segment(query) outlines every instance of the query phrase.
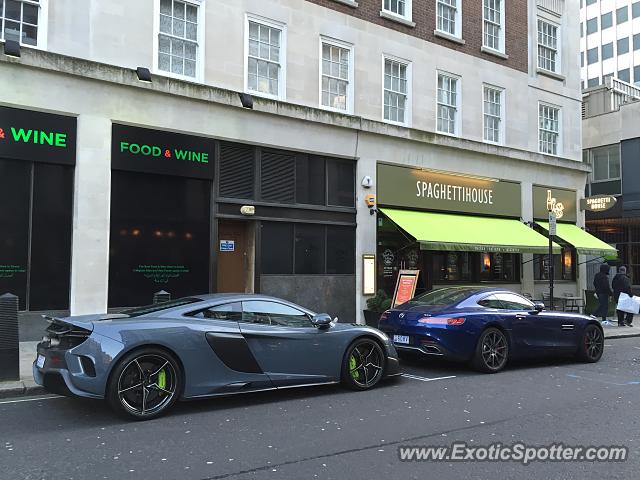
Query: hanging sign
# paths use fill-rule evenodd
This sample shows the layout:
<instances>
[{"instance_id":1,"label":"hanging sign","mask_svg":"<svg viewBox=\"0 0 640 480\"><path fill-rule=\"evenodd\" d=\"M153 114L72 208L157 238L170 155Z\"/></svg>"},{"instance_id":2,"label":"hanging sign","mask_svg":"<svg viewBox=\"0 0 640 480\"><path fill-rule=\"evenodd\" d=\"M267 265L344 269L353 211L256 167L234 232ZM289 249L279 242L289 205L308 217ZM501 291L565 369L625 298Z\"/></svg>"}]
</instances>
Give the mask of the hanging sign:
<instances>
[{"instance_id":1,"label":"hanging sign","mask_svg":"<svg viewBox=\"0 0 640 480\"><path fill-rule=\"evenodd\" d=\"M398 276L392 302L392 308L407 302L414 297L420 270L400 270Z\"/></svg>"},{"instance_id":2,"label":"hanging sign","mask_svg":"<svg viewBox=\"0 0 640 480\"><path fill-rule=\"evenodd\" d=\"M581 199L580 204L581 210L585 210L593 212L602 212L610 209L615 206L617 200L615 196L609 195L597 195Z\"/></svg>"},{"instance_id":3,"label":"hanging sign","mask_svg":"<svg viewBox=\"0 0 640 480\"><path fill-rule=\"evenodd\" d=\"M577 208L576 191L551 187L533 185L533 214L535 219L540 220L546 220L550 210L554 213L557 221L573 223L577 221Z\"/></svg>"}]
</instances>

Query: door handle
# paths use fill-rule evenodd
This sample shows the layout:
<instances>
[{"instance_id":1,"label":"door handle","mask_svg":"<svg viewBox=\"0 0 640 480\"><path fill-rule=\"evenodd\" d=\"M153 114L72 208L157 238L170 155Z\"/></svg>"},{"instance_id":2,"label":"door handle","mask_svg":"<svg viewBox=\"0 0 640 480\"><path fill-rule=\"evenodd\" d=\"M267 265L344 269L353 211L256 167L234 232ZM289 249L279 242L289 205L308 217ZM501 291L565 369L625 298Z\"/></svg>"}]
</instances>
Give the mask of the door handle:
<instances>
[{"instance_id":1,"label":"door handle","mask_svg":"<svg viewBox=\"0 0 640 480\"><path fill-rule=\"evenodd\" d=\"M517 314L516 317L516 319L525 319L529 316L521 314Z\"/></svg>"}]
</instances>

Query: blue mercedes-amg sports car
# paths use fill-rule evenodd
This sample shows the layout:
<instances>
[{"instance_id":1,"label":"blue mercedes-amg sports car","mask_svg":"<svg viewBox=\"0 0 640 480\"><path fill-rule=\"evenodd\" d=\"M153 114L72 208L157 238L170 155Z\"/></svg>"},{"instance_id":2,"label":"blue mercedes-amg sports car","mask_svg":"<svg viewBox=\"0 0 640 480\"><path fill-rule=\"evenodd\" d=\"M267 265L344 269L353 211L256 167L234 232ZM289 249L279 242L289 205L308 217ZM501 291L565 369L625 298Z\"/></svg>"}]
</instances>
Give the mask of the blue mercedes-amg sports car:
<instances>
[{"instance_id":1,"label":"blue mercedes-amg sports car","mask_svg":"<svg viewBox=\"0 0 640 480\"><path fill-rule=\"evenodd\" d=\"M96 399L105 399L118 411L136 419L148 419L163 413L179 399L193 399L240 393L342 382L346 387L364 391L374 386L384 377L399 375L399 364L395 348L386 335L376 329L360 325L335 323L328 314L316 314L300 306L272 297L242 294L212 294L179 299L171 302L133 309L118 314L90 315L61 318L44 317L50 322L46 335L37 347L37 358L33 365L33 374L36 382L52 392Z\"/></svg>"},{"instance_id":2,"label":"blue mercedes-amg sports car","mask_svg":"<svg viewBox=\"0 0 640 480\"><path fill-rule=\"evenodd\" d=\"M379 328L390 336L400 353L411 352L426 356L437 356L453 360L470 361L473 367L483 372L494 373L503 369L510 358L555 354L571 354L586 362L596 362L602 357L604 346L604 335L601 325L594 317L577 314L553 311L545 311L543 303L535 303L514 292L494 288L450 287L428 292L385 312L380 319Z\"/></svg>"}]
</instances>

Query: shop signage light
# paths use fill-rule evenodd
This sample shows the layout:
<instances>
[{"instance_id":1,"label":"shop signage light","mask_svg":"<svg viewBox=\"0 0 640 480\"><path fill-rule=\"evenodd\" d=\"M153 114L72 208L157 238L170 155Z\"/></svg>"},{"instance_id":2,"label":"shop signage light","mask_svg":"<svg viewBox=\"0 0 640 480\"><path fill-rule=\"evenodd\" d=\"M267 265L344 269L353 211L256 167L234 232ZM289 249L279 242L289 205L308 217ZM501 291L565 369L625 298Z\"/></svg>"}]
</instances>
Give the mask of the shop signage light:
<instances>
[{"instance_id":1,"label":"shop signage light","mask_svg":"<svg viewBox=\"0 0 640 480\"><path fill-rule=\"evenodd\" d=\"M549 212L552 212L557 220L563 222L577 222L577 196L576 191L562 188L558 188L551 186L533 185L533 215L535 220L548 221Z\"/></svg>"},{"instance_id":2,"label":"shop signage light","mask_svg":"<svg viewBox=\"0 0 640 480\"><path fill-rule=\"evenodd\" d=\"M610 209L615 205L617 201L616 197L609 195L597 195L581 199L580 205L581 210L587 210L593 212L602 212Z\"/></svg>"}]
</instances>

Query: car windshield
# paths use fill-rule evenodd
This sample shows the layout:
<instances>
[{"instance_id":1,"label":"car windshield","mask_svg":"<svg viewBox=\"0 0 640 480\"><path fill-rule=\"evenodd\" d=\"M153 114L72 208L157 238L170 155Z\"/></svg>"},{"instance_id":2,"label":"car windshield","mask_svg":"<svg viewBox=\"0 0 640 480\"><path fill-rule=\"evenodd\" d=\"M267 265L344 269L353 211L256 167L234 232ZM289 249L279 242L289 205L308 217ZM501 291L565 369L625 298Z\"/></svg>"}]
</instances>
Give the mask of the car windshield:
<instances>
[{"instance_id":1,"label":"car windshield","mask_svg":"<svg viewBox=\"0 0 640 480\"><path fill-rule=\"evenodd\" d=\"M119 313L127 315L130 317L136 317L176 307L187 305L194 303L201 302L202 299L191 297L187 297L161 303L138 307L125 310Z\"/></svg>"},{"instance_id":2,"label":"car windshield","mask_svg":"<svg viewBox=\"0 0 640 480\"><path fill-rule=\"evenodd\" d=\"M451 288L444 288L428 292L418 296L409 301L409 305L422 305L426 306L447 305L451 305L457 303L468 296L474 289L466 288L457 288L453 287Z\"/></svg>"}]
</instances>

